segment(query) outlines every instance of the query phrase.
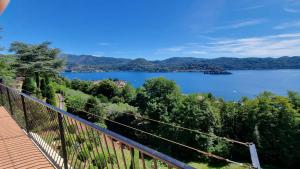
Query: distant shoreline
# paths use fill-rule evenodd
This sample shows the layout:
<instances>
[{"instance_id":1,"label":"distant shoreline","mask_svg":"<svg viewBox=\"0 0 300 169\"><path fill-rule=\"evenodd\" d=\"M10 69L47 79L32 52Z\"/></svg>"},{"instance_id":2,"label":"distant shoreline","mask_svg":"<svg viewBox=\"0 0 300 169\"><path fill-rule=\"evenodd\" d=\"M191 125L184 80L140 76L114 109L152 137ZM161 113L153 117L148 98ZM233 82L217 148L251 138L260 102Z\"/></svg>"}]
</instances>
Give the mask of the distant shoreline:
<instances>
[{"instance_id":1,"label":"distant shoreline","mask_svg":"<svg viewBox=\"0 0 300 169\"><path fill-rule=\"evenodd\" d=\"M205 71L160 71L156 72L150 71L122 71L118 70L114 71L65 71L65 70L60 73L99 73L104 72L102 73L119 72L131 72L136 73L134 72L139 73L139 72L142 73L202 73ZM234 71L260 71L265 70L265 71L282 70L300 70L299 68L295 68L295 69L290 68L288 69L236 69L228 70L229 72Z\"/></svg>"}]
</instances>

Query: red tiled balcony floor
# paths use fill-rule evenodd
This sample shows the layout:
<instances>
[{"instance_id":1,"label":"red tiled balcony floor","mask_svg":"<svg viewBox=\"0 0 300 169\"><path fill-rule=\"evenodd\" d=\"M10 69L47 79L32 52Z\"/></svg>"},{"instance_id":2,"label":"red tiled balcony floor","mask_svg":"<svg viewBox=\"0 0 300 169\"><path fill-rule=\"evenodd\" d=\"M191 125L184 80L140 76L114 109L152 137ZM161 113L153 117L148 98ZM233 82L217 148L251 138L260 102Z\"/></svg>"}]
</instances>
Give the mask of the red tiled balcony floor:
<instances>
[{"instance_id":1,"label":"red tiled balcony floor","mask_svg":"<svg viewBox=\"0 0 300 169\"><path fill-rule=\"evenodd\" d=\"M10 116L6 110L2 107L0 107L0 169L55 169L51 164L27 136Z\"/></svg>"}]
</instances>

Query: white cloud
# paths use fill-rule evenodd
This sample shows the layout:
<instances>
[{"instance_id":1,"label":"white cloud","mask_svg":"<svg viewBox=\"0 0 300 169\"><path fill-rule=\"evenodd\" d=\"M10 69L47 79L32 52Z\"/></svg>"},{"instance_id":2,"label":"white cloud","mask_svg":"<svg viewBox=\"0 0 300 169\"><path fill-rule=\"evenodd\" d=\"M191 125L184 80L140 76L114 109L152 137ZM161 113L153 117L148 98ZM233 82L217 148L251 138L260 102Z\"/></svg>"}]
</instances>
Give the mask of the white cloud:
<instances>
[{"instance_id":1,"label":"white cloud","mask_svg":"<svg viewBox=\"0 0 300 169\"><path fill-rule=\"evenodd\" d=\"M250 19L252 20L248 20L237 22L232 24L221 26L219 26L215 27L213 31L219 30L234 29L245 27L252 26L260 24L267 22L267 20L265 19Z\"/></svg>"},{"instance_id":2,"label":"white cloud","mask_svg":"<svg viewBox=\"0 0 300 169\"><path fill-rule=\"evenodd\" d=\"M254 6L252 6L239 9L241 10L252 10L265 7L267 5L256 5Z\"/></svg>"},{"instance_id":3,"label":"white cloud","mask_svg":"<svg viewBox=\"0 0 300 169\"><path fill-rule=\"evenodd\" d=\"M193 55L197 54L201 55L205 57L209 56L218 57L226 56L235 57L274 57L287 56L285 55L291 56L300 55L300 33L296 33L292 34L279 34L266 36L245 38L231 39L226 39L214 40L210 42L202 43L190 43L183 45L182 49L176 53L180 56L185 56L188 54Z\"/></svg>"},{"instance_id":4,"label":"white cloud","mask_svg":"<svg viewBox=\"0 0 300 169\"><path fill-rule=\"evenodd\" d=\"M164 49L165 50L171 52L178 52L184 50L184 47L182 46L178 46L176 47L172 47Z\"/></svg>"},{"instance_id":5,"label":"white cloud","mask_svg":"<svg viewBox=\"0 0 300 169\"><path fill-rule=\"evenodd\" d=\"M204 51L194 50L193 51L189 51L188 54L192 54L199 55L208 54Z\"/></svg>"},{"instance_id":6,"label":"white cloud","mask_svg":"<svg viewBox=\"0 0 300 169\"><path fill-rule=\"evenodd\" d=\"M278 30L290 28L296 28L300 27L300 21L295 21L297 22L288 22L280 24L272 28L274 29L278 29Z\"/></svg>"},{"instance_id":7,"label":"white cloud","mask_svg":"<svg viewBox=\"0 0 300 169\"><path fill-rule=\"evenodd\" d=\"M299 9L295 9L287 7L285 8L283 8L285 12L294 13L299 13L300 11Z\"/></svg>"},{"instance_id":8,"label":"white cloud","mask_svg":"<svg viewBox=\"0 0 300 169\"><path fill-rule=\"evenodd\" d=\"M300 1L298 0L286 0L285 5L283 8L284 11L290 13L300 13Z\"/></svg>"}]
</instances>

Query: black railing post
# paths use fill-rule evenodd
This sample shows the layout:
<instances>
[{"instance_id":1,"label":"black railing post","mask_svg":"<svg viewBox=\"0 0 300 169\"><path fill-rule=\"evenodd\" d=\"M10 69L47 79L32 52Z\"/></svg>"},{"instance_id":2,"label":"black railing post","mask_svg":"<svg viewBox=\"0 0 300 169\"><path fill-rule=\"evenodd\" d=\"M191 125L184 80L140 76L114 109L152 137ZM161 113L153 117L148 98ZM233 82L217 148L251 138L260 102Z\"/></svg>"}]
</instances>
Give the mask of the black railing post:
<instances>
[{"instance_id":1,"label":"black railing post","mask_svg":"<svg viewBox=\"0 0 300 169\"><path fill-rule=\"evenodd\" d=\"M11 103L10 92L9 94L9 89L10 88L6 87L7 95L9 104L10 110L11 115L13 115L13 111Z\"/></svg>"},{"instance_id":2,"label":"black railing post","mask_svg":"<svg viewBox=\"0 0 300 169\"><path fill-rule=\"evenodd\" d=\"M62 119L62 114L60 113L58 113L58 120L60 135L61 142L62 152L64 165L64 169L68 169L68 164L67 155L66 146L65 137L63 124Z\"/></svg>"},{"instance_id":3,"label":"black railing post","mask_svg":"<svg viewBox=\"0 0 300 169\"><path fill-rule=\"evenodd\" d=\"M0 103L3 107L4 105L4 99L3 96L4 98L3 94L4 96L2 86L0 86L1 102Z\"/></svg>"},{"instance_id":4,"label":"black railing post","mask_svg":"<svg viewBox=\"0 0 300 169\"><path fill-rule=\"evenodd\" d=\"M25 128L27 133L29 133L29 126L27 112L25 102L24 97L22 94L21 97L22 103L24 116L25 122Z\"/></svg>"}]
</instances>

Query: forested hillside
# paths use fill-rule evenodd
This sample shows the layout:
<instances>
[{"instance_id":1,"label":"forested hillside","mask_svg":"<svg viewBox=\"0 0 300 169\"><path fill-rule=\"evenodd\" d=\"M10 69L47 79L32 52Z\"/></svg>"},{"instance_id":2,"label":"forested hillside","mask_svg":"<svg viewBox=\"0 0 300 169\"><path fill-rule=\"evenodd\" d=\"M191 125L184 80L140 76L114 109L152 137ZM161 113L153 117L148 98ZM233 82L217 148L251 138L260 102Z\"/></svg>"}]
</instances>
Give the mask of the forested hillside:
<instances>
[{"instance_id":1,"label":"forested hillside","mask_svg":"<svg viewBox=\"0 0 300 169\"><path fill-rule=\"evenodd\" d=\"M139 71L152 72L185 71L212 71L235 70L251 70L274 69L300 69L300 56L288 57L286 56L278 58L228 58L228 57L209 59L200 58L184 57L175 57L163 60L151 61L142 58L134 59L115 58L109 57L98 57L90 55L67 55L65 54L61 56L66 60L67 65L67 69L71 71Z\"/></svg>"}]
</instances>

